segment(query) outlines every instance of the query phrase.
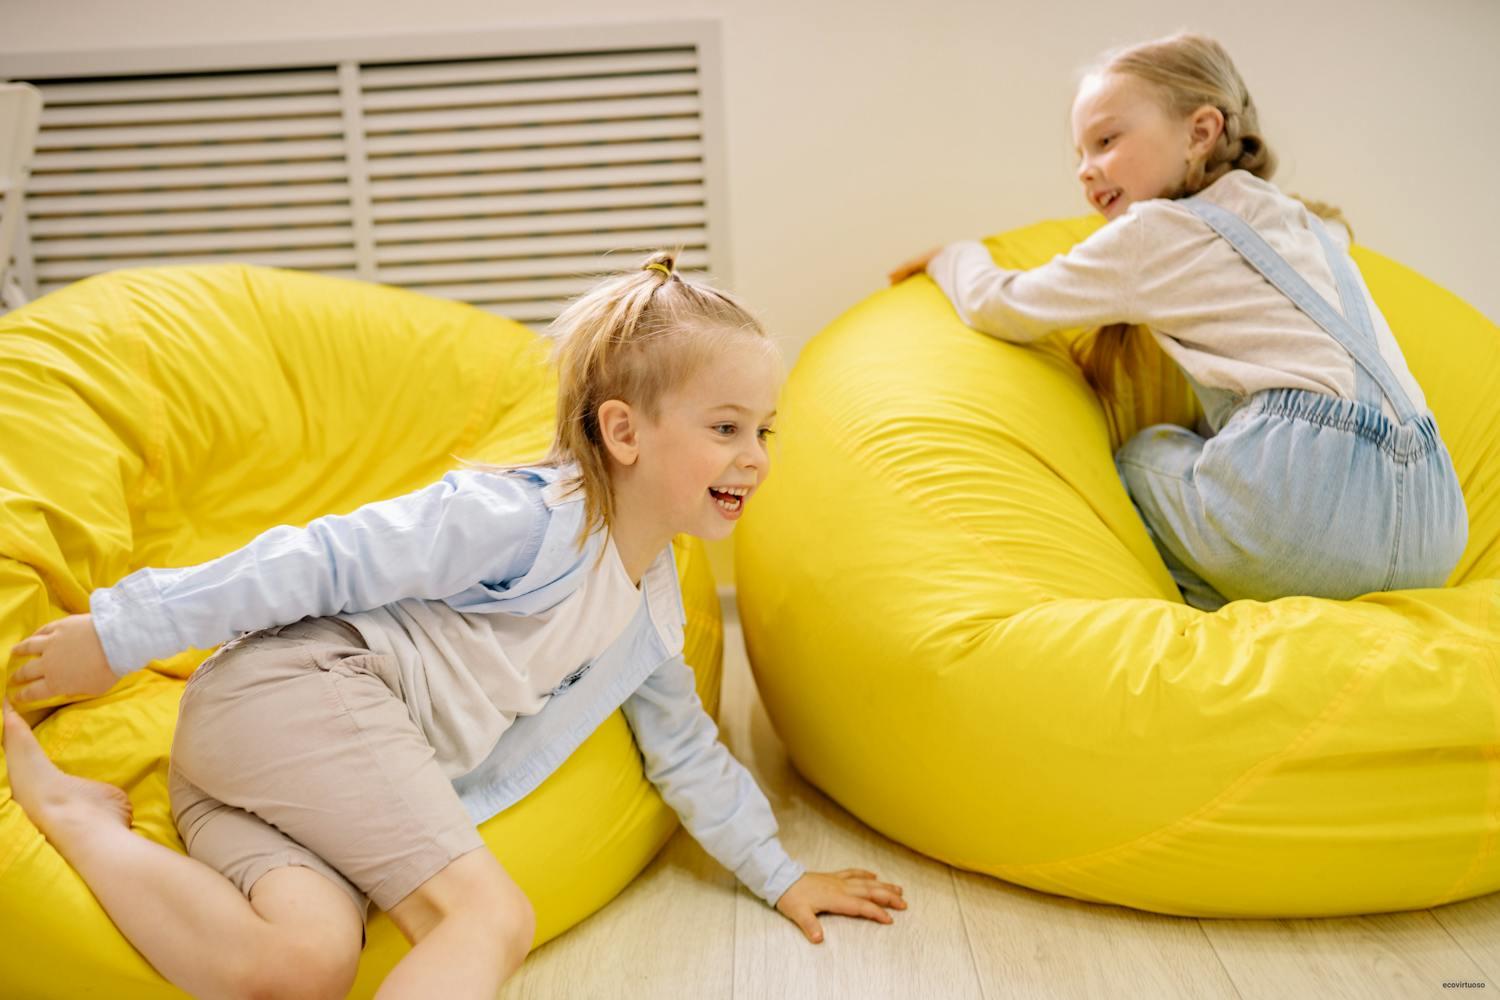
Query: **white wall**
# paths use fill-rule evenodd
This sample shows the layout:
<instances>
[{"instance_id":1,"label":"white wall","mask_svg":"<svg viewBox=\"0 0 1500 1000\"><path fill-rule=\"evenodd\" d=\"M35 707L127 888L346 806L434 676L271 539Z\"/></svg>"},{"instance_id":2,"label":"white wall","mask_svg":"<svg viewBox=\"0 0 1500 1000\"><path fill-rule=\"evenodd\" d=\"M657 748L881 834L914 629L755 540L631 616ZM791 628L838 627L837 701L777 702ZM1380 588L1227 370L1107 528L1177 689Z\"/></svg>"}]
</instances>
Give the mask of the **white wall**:
<instances>
[{"instance_id":1,"label":"white wall","mask_svg":"<svg viewBox=\"0 0 1500 1000\"><path fill-rule=\"evenodd\" d=\"M882 285L885 269L927 245L1087 210L1074 179L1066 116L1077 69L1105 48L1189 26L1220 38L1235 57L1260 107L1267 136L1282 159L1282 187L1344 206L1361 242L1409 264L1500 320L1500 276L1492 239L1500 219L1500 127L1494 103L1500 95L1500 3L1487 0L1264 0L1259 3L1155 0L1100 4L948 0L880 4L855 0L703 0L697 3L656 0L554 0L547 6L479 0L0 0L0 51L18 52L316 37L349 33L438 32L522 24L717 16L723 24L733 284L794 349L850 304Z\"/></svg>"}]
</instances>

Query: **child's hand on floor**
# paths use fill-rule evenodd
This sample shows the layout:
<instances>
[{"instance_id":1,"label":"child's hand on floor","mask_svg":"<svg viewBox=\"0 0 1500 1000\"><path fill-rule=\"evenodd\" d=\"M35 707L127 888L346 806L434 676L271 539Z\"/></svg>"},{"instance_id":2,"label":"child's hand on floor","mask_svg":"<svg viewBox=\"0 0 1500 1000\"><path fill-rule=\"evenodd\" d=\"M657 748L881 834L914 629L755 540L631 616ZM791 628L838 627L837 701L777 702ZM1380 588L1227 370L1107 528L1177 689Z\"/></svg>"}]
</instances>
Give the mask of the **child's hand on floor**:
<instances>
[{"instance_id":1,"label":"child's hand on floor","mask_svg":"<svg viewBox=\"0 0 1500 1000\"><path fill-rule=\"evenodd\" d=\"M875 873L858 869L848 869L833 873L807 872L787 890L776 903L776 908L799 927L811 943L820 943L824 937L817 913L831 913L862 917L886 924L894 922L886 908L906 909L901 887L879 881Z\"/></svg>"},{"instance_id":2,"label":"child's hand on floor","mask_svg":"<svg viewBox=\"0 0 1500 1000\"><path fill-rule=\"evenodd\" d=\"M52 699L81 696L92 697L108 691L118 679L111 669L89 614L67 616L49 623L13 647L11 655L36 657L19 668L10 679L9 698L18 707Z\"/></svg>"},{"instance_id":3,"label":"child's hand on floor","mask_svg":"<svg viewBox=\"0 0 1500 1000\"><path fill-rule=\"evenodd\" d=\"M894 285L911 276L925 271L929 263L942 248L934 247L900 265L888 274L889 282Z\"/></svg>"}]
</instances>

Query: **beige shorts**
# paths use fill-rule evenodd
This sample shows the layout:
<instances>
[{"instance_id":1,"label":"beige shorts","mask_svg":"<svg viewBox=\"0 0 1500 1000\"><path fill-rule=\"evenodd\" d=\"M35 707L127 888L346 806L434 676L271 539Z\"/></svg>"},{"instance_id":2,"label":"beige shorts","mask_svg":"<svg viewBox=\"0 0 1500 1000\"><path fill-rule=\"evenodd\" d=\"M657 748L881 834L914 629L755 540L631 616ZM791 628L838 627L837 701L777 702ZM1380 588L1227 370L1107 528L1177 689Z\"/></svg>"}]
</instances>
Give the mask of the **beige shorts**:
<instances>
[{"instance_id":1,"label":"beige shorts","mask_svg":"<svg viewBox=\"0 0 1500 1000\"><path fill-rule=\"evenodd\" d=\"M348 893L363 916L370 901L387 910L461 855L484 846L474 824L402 702L370 668L379 661L348 622L325 617L246 635L227 644L194 672L183 693L171 757L170 794L174 818L189 855L225 874L248 896L257 879L277 867L302 866L318 871Z\"/></svg>"}]
</instances>

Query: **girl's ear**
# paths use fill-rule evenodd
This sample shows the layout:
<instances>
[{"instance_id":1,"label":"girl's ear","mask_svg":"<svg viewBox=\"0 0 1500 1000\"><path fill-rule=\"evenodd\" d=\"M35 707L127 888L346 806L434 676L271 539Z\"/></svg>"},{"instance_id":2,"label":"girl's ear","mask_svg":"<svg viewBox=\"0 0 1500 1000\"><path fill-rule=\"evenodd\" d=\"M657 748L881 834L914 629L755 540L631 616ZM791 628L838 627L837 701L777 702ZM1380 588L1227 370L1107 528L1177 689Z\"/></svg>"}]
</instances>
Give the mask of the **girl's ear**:
<instances>
[{"instance_id":1,"label":"girl's ear","mask_svg":"<svg viewBox=\"0 0 1500 1000\"><path fill-rule=\"evenodd\" d=\"M1205 157L1211 151L1225 127L1225 119L1221 110L1211 105L1203 105L1193 112L1189 120L1189 154L1191 158Z\"/></svg>"},{"instance_id":2,"label":"girl's ear","mask_svg":"<svg viewBox=\"0 0 1500 1000\"><path fill-rule=\"evenodd\" d=\"M611 457L622 466L632 466L639 458L639 444L634 412L628 404L616 398L602 403L596 414L602 440Z\"/></svg>"}]
</instances>

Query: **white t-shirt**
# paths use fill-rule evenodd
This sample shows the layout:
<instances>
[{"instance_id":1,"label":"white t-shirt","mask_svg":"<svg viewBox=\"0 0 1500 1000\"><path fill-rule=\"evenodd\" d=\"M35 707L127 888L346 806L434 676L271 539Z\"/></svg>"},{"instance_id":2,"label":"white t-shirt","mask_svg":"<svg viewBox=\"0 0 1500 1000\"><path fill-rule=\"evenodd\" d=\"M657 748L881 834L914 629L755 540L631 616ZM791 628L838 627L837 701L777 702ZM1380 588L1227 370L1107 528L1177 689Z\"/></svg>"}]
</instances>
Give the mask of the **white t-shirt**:
<instances>
[{"instance_id":1,"label":"white t-shirt","mask_svg":"<svg viewBox=\"0 0 1500 1000\"><path fill-rule=\"evenodd\" d=\"M406 704L411 716L437 752L437 759L451 778L466 773L483 760L516 717L538 713L563 681L601 653L621 635L643 602L642 593L629 579L612 537L576 591L548 611L532 615L458 612L441 601L409 599L366 612L340 615L360 632L371 651L391 658L376 672Z\"/></svg>"},{"instance_id":2,"label":"white t-shirt","mask_svg":"<svg viewBox=\"0 0 1500 1000\"><path fill-rule=\"evenodd\" d=\"M947 245L928 265L928 273L944 291L965 323L1000 339L1023 344L1060 330L1123 322L1147 326L1166 354L1199 384L1245 396L1264 389L1294 388L1354 399L1354 363L1347 351L1240 256L1231 245L1183 205L1165 198L1138 203L1067 252L1036 268L1015 271L997 267L983 245L969 241ZM1270 183L1242 170L1233 170L1199 193L1202 197L1240 216L1341 313L1336 283L1305 206ZM1366 291L1366 302L1382 356L1419 412L1426 411L1426 402L1386 322ZM1341 227L1330 226L1335 241L1348 239Z\"/></svg>"}]
</instances>

